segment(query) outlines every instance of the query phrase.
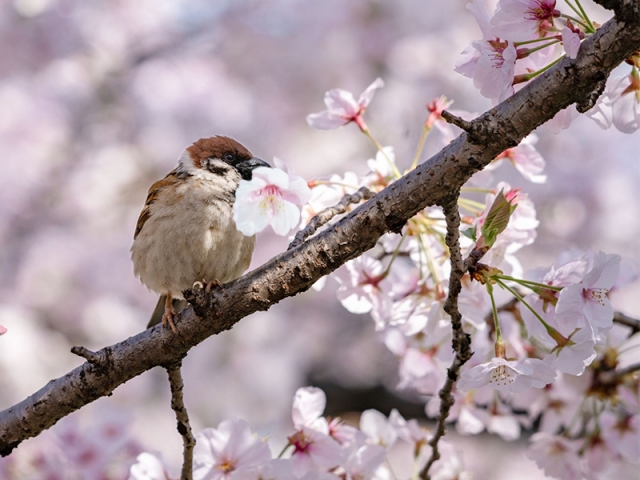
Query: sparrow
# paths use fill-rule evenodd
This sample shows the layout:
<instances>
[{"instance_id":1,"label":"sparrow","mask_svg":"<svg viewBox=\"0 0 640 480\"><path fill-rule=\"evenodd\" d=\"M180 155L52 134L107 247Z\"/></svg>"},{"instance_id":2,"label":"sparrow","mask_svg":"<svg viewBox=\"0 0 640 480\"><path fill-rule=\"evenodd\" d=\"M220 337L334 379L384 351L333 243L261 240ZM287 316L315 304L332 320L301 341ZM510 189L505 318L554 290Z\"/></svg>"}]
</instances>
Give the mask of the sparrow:
<instances>
[{"instance_id":1,"label":"sparrow","mask_svg":"<svg viewBox=\"0 0 640 480\"><path fill-rule=\"evenodd\" d=\"M247 148L229 137L216 136L199 139L186 149L179 158L177 168L151 186L136 226L131 254L135 275L151 290L161 295L147 328L161 322L164 328L168 326L177 334L175 322L180 309L187 305L181 294L197 281L225 283L237 278L249 267L255 244L255 236L245 236L237 230L233 215L235 194L241 179L251 180L253 170L258 167L271 167L268 163L252 155Z\"/></svg>"}]
</instances>

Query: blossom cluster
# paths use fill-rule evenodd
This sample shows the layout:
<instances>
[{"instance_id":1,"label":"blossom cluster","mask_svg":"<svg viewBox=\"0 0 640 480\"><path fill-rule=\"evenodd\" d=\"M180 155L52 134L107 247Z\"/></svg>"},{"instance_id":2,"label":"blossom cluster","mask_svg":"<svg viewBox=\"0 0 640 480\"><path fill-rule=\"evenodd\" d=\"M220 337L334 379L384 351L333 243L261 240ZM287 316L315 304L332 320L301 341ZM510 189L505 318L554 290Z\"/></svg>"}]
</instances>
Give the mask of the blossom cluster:
<instances>
[{"instance_id":1,"label":"blossom cluster","mask_svg":"<svg viewBox=\"0 0 640 480\"><path fill-rule=\"evenodd\" d=\"M579 53L581 42L596 32L596 24L590 20L579 1L564 0L573 15L561 12L555 0L500 0L494 13L490 15L483 0L474 0L467 7L474 16L484 38L472 42L462 53L456 64L456 72L473 79L474 85L482 95L496 102L506 99L527 82L545 71L566 56L575 60ZM632 133L640 128L640 77L638 71L640 56L637 52L627 60L631 67L627 74L610 78L595 107L585 114L605 129L612 126L625 133ZM566 128L578 114L574 105L560 112L550 123L549 127L556 130Z\"/></svg>"},{"instance_id":2,"label":"blossom cluster","mask_svg":"<svg viewBox=\"0 0 640 480\"><path fill-rule=\"evenodd\" d=\"M638 340L628 329L613 324L614 312L607 294L637 277L625 263L625 275L620 275L622 257L613 254L565 253L549 271L525 273L515 254L535 241L538 222L534 205L524 191L501 181L494 185L493 175L482 172L462 188L458 203L461 213L461 248L468 258L480 259L463 278L463 288L458 300L465 330L471 334L473 354L454 390L455 404L447 420L456 422L458 433L477 434L485 430L512 441L538 421L545 427L534 437L528 454L548 475L565 479L575 478L566 471L589 472L595 478L608 478L612 469L628 470L639 461L640 456L627 450L630 443L640 445L639 383L637 375L622 375L602 389L600 373L634 362L633 342ZM427 415L437 418L440 408L439 390L443 387L453 357L451 323L443 307L448 293L449 253L445 243L446 224L440 209L427 208L408 221L401 234L385 234L373 251L349 262L330 276L338 283L337 298L350 313L370 313L381 340L399 359L399 389L410 388L425 396ZM330 104L323 117L335 115L346 120L339 125L355 122L379 149L374 159L368 160L369 173L360 178L353 172L312 183L312 198L303 211L303 221L336 202L338 198L363 186L379 192L401 176L392 146L381 146L356 118L343 116L340 111L356 107ZM500 154L486 170L490 171L507 158L526 180L543 184L545 162L535 147L537 138L532 134L523 143ZM453 137L453 127L443 122L441 114L452 102L440 97L427 105L428 113L419 147L410 169L416 167L424 139L434 126L446 141ZM572 450L548 447L549 437L557 445L573 445ZM308 116L309 125L317 127L318 114ZM570 459L561 456L563 451L573 452ZM572 466L557 466L564 461ZM455 112L464 118L467 112Z\"/></svg>"},{"instance_id":3,"label":"blossom cluster","mask_svg":"<svg viewBox=\"0 0 640 480\"><path fill-rule=\"evenodd\" d=\"M359 428L342 422L339 418L330 419L323 417L326 401L325 392L315 387L299 388L294 397L292 410L293 430L280 454L274 456L269 444L270 439L258 437L245 420L234 418L221 422L217 428L208 428L196 435L193 475L194 480L298 480L353 480L394 478L394 465L388 454L393 449L395 458L410 459L416 469L421 468L429 457L431 433L415 420L406 420L394 409L388 417L375 410L366 410L361 415ZM444 441L440 446L441 458L434 464L432 478L442 480L462 480L469 478L463 467L460 452ZM139 455L135 464L131 466L129 480L172 480L159 455L145 452Z\"/></svg>"}]
</instances>

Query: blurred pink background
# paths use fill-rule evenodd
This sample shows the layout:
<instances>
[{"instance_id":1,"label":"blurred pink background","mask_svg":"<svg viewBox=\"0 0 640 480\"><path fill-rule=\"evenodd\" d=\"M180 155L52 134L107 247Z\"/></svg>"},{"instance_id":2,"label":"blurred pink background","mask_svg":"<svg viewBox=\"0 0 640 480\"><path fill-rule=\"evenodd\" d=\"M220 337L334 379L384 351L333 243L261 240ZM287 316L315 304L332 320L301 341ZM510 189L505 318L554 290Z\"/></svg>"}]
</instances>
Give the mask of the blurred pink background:
<instances>
[{"instance_id":1,"label":"blurred pink background","mask_svg":"<svg viewBox=\"0 0 640 480\"><path fill-rule=\"evenodd\" d=\"M442 94L455 100L454 108L481 113L491 107L468 79L452 71L458 54L481 33L461 0L445 2L363 0L310 2L301 0L172 1L160 0L117 1L5 0L0 7L0 206L0 323L9 329L0 340L0 410L8 407L83 362L68 352L73 344L96 350L142 331L157 299L133 276L129 253L135 224L150 184L173 169L182 150L199 137L223 134L236 138L265 160L281 157L294 172L309 179L352 170L362 175L375 150L353 125L329 132L309 128L304 116L323 109L323 92L339 86L358 94L378 76L386 81L367 113L367 122L383 145L394 145L401 167L409 166L426 114L425 103ZM313 383L326 388L333 414L359 408L389 408L361 391L382 386L392 391L397 380L395 358L378 342L370 317L348 314L335 299L333 282L320 293L312 291L243 320L238 326L192 350L185 362L186 399L196 431L232 416L242 416L263 434L284 435L288 427L292 395L298 387ZM586 118L580 118L558 136L541 127L538 147L547 162L548 183L532 185L506 164L493 174L523 188L536 202L540 224L538 241L518 254L526 269L549 265L564 248L576 248L620 254L637 265L640 258L640 136L602 130ZM177 467L182 450L170 404L166 373L158 368L135 379L72 417L89 425L108 411L119 417L126 411L133 438L146 450L160 450ZM498 438L484 444L485 454L470 448L478 438L463 438L467 467L481 478L502 479L528 468L532 473L525 478L545 478L519 453L520 445L504 445ZM253 267L286 248L287 238L260 233ZM613 296L614 308L639 317L638 282ZM488 469L506 447L518 454L498 471ZM435 132L429 138L423 161L442 146ZM611 15L588 3L594 19L604 22ZM37 450L38 440L24 443L17 451ZM357 406L344 398L363 400Z\"/></svg>"}]
</instances>

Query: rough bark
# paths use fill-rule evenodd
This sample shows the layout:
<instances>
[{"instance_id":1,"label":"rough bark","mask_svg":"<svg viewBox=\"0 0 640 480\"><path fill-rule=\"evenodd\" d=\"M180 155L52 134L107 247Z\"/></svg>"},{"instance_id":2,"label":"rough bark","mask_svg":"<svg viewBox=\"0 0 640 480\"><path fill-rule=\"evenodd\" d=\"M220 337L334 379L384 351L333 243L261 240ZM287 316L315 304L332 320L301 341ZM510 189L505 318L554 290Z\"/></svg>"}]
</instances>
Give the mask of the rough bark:
<instances>
[{"instance_id":1,"label":"rough bark","mask_svg":"<svg viewBox=\"0 0 640 480\"><path fill-rule=\"evenodd\" d=\"M199 289L187 295L193 307L186 310L179 324L180 335L174 335L158 326L96 352L100 357L99 361L84 364L47 385L17 405L0 412L0 455L7 455L25 439L36 436L66 415L103 396L109 395L116 387L155 366L170 366L181 360L191 348L210 336L231 328L236 322L254 312L266 309L285 298L307 290L315 281L373 247L380 236L389 231L398 232L408 219L427 206L439 204L502 151L517 144L538 126L550 119L560 110L574 103L585 104L612 69L640 47L640 16L634 2L619 2L625 20L612 19L583 43L575 61L566 58L508 99L470 123L468 130L433 157L359 207L339 222L299 246L279 255L257 269L221 288Z\"/></svg>"}]
</instances>

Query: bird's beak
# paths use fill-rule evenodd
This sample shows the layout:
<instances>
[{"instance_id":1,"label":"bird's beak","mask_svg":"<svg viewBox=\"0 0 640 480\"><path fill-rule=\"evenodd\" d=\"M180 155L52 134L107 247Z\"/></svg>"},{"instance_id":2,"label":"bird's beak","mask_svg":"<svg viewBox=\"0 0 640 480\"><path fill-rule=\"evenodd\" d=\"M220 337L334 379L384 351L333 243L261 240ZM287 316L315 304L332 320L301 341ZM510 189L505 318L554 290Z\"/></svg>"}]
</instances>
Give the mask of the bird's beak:
<instances>
[{"instance_id":1,"label":"bird's beak","mask_svg":"<svg viewBox=\"0 0 640 480\"><path fill-rule=\"evenodd\" d=\"M240 172L241 176L244 180L250 181L252 177L252 171L256 168L260 167L264 167L271 168L271 165L259 158L254 157L249 160L243 161L236 165L236 169Z\"/></svg>"}]
</instances>

